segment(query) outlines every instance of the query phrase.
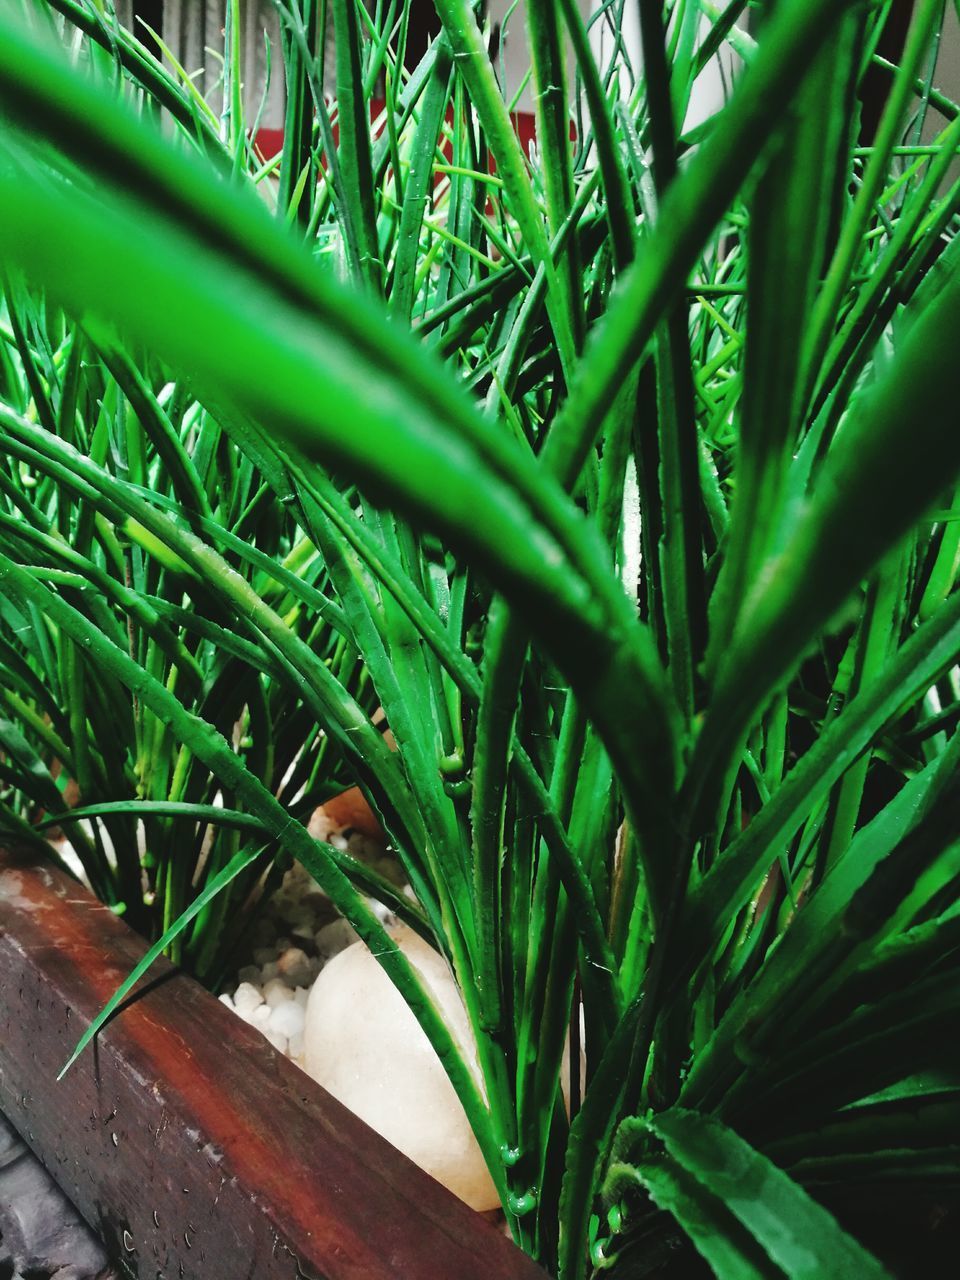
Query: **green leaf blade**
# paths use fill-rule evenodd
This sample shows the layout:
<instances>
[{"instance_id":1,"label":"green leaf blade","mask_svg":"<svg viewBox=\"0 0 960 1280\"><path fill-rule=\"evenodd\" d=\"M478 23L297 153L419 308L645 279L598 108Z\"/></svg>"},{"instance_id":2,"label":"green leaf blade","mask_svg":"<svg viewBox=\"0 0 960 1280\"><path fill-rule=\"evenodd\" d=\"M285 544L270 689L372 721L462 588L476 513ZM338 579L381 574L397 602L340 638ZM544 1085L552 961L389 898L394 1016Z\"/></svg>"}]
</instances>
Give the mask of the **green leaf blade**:
<instances>
[{"instance_id":1,"label":"green leaf blade","mask_svg":"<svg viewBox=\"0 0 960 1280\"><path fill-rule=\"evenodd\" d=\"M668 1151L682 1168L731 1212L791 1280L891 1280L888 1271L839 1226L833 1217L784 1172L718 1120L692 1112L674 1109L648 1120L651 1129L663 1140Z\"/></svg>"}]
</instances>

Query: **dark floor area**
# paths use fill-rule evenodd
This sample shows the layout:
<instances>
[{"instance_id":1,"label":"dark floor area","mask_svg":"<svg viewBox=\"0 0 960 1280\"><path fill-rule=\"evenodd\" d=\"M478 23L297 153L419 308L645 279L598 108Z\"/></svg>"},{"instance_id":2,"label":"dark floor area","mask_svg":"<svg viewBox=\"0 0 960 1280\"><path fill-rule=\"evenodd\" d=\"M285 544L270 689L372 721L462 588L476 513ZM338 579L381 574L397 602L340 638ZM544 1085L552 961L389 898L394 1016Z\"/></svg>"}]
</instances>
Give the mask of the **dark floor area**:
<instances>
[{"instance_id":1,"label":"dark floor area","mask_svg":"<svg viewBox=\"0 0 960 1280\"><path fill-rule=\"evenodd\" d=\"M0 1114L0 1280L120 1280L120 1273L112 1267L102 1245L6 1119Z\"/></svg>"}]
</instances>

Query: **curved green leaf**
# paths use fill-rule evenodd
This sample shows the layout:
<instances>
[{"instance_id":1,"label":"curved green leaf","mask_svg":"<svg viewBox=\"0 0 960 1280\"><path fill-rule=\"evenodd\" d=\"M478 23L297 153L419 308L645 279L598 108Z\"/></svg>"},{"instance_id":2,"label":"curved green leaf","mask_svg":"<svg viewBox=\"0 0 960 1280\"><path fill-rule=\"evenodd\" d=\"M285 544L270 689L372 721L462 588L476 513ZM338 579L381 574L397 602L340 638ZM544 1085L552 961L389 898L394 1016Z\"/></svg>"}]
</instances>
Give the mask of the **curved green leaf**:
<instances>
[{"instance_id":1,"label":"curved green leaf","mask_svg":"<svg viewBox=\"0 0 960 1280\"><path fill-rule=\"evenodd\" d=\"M858 585L932 504L960 470L960 434L955 429L953 406L960 395L960 366L952 338L960 323L960 261L906 333L889 370L855 402L815 482L814 491L780 554L767 563L743 609L734 639L719 667L714 697L691 763L688 790L701 815L711 810L724 775L747 728Z\"/></svg>"},{"instance_id":2,"label":"curved green leaf","mask_svg":"<svg viewBox=\"0 0 960 1280\"><path fill-rule=\"evenodd\" d=\"M67 1061L58 1074L56 1080L60 1081L127 996L154 963L205 907L263 852L263 848L251 847L242 850L234 856L225 868L210 880L194 901L147 951L84 1031Z\"/></svg>"},{"instance_id":3,"label":"curved green leaf","mask_svg":"<svg viewBox=\"0 0 960 1280\"><path fill-rule=\"evenodd\" d=\"M679 1108L648 1119L649 1129L664 1141L666 1150L680 1168L701 1189L714 1197L741 1224L791 1280L891 1280L885 1268L840 1227L834 1218L782 1170L716 1119ZM687 1212L682 1195L675 1201L681 1213Z\"/></svg>"},{"instance_id":4,"label":"curved green leaf","mask_svg":"<svg viewBox=\"0 0 960 1280\"><path fill-rule=\"evenodd\" d=\"M746 904L752 891L806 816L897 713L931 686L960 656L960 594L956 595L910 638L877 681L854 698L806 754L748 827L729 847L688 898L678 939L677 956L684 956L684 970L689 973L709 954L730 922Z\"/></svg>"}]
</instances>

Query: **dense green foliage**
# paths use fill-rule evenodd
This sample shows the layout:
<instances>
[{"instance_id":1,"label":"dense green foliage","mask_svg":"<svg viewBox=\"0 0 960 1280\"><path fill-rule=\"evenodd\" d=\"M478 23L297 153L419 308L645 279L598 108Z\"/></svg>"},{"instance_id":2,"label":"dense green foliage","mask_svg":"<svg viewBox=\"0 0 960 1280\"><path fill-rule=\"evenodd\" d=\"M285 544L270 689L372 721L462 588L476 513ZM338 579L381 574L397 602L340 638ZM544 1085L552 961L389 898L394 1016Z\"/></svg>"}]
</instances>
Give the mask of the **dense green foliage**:
<instances>
[{"instance_id":1,"label":"dense green foliage","mask_svg":"<svg viewBox=\"0 0 960 1280\"><path fill-rule=\"evenodd\" d=\"M29 840L53 819L65 825L95 889L156 940L193 904L170 947L212 983L264 880L299 858L374 949L429 1033L465 1103L517 1240L560 1277L684 1274L694 1247L719 1277L880 1277L870 1220L957 1191L960 1087L951 1041L960 1021L958 774L960 699L960 524L952 502L959 465L958 110L932 87L943 0L920 0L898 69L874 56L893 4L790 0L754 5L686 0L640 5L643 74L618 40L601 66L573 0L527 0L539 147L524 156L469 0L435 0L443 29L415 71L404 70L406 0L335 1L336 86L324 86L318 49L327 5L278 0L288 107L282 155L264 164L253 148L240 89L239 3L228 0L222 115L94 0L23 0L0 15L0 228L4 296L0 327L0 822ZM354 779L382 818L420 905L305 831L314 804ZM368 905L367 894L395 906L450 958L478 1039L482 1094L416 976ZM726 106L685 134L691 94L715 53L730 46L743 62ZM869 71L884 78L885 107L874 137L860 137L858 92ZM585 1047L586 1076L574 1068L572 1124L560 1096L560 1064L567 1035ZM382 706L399 748L389 751L372 717ZM615 3L593 21L619 28Z\"/></svg>"}]
</instances>

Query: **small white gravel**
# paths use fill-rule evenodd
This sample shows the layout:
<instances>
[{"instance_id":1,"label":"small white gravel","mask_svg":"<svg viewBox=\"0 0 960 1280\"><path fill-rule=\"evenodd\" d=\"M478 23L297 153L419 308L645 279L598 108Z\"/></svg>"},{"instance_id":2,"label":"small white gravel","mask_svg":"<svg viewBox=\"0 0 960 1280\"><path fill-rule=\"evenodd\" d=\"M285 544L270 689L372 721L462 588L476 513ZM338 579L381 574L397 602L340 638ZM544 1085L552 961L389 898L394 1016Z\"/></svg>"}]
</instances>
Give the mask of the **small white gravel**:
<instances>
[{"instance_id":1,"label":"small white gravel","mask_svg":"<svg viewBox=\"0 0 960 1280\"><path fill-rule=\"evenodd\" d=\"M250 982L243 982L236 990L233 995L234 1007L240 1016L246 1018L264 1001L261 990Z\"/></svg>"},{"instance_id":2,"label":"small white gravel","mask_svg":"<svg viewBox=\"0 0 960 1280\"><path fill-rule=\"evenodd\" d=\"M296 1001L290 1000L271 1009L268 1026L272 1030L279 1034L289 1037L303 1033L305 1024L305 1011Z\"/></svg>"},{"instance_id":3,"label":"small white gravel","mask_svg":"<svg viewBox=\"0 0 960 1280\"><path fill-rule=\"evenodd\" d=\"M319 966L307 956L303 950L292 945L280 953L277 963L277 969L278 975L293 988L299 985L304 985L314 979L319 971Z\"/></svg>"},{"instance_id":4,"label":"small white gravel","mask_svg":"<svg viewBox=\"0 0 960 1280\"><path fill-rule=\"evenodd\" d=\"M357 941L359 936L347 920L341 918L324 926L316 932L315 937L316 946L321 956L326 960L330 959L348 946Z\"/></svg>"},{"instance_id":5,"label":"small white gravel","mask_svg":"<svg viewBox=\"0 0 960 1280\"><path fill-rule=\"evenodd\" d=\"M273 1009L283 1003L293 1001L294 997L294 992L284 979L279 977L270 980L264 985L262 993L265 1003Z\"/></svg>"},{"instance_id":6,"label":"small white gravel","mask_svg":"<svg viewBox=\"0 0 960 1280\"><path fill-rule=\"evenodd\" d=\"M223 1004L264 1035L269 1044L299 1065L303 1063L305 1012L310 990L323 965L359 938L350 923L337 916L330 901L303 868L296 864L286 875L265 912L252 931L250 951L219 999ZM356 856L402 888L405 880L397 863L379 844L354 831L348 835L332 826L321 809L310 819L310 834ZM380 904L370 902L381 921L392 919L391 913Z\"/></svg>"},{"instance_id":7,"label":"small white gravel","mask_svg":"<svg viewBox=\"0 0 960 1280\"><path fill-rule=\"evenodd\" d=\"M268 1042L277 1050L287 1056L288 1050L288 1041L286 1037L267 1027L263 1033Z\"/></svg>"},{"instance_id":8,"label":"small white gravel","mask_svg":"<svg viewBox=\"0 0 960 1280\"><path fill-rule=\"evenodd\" d=\"M268 1005L261 1003L250 1012L249 1019L252 1025L256 1026L262 1029L266 1027L269 1023L272 1011Z\"/></svg>"}]
</instances>

